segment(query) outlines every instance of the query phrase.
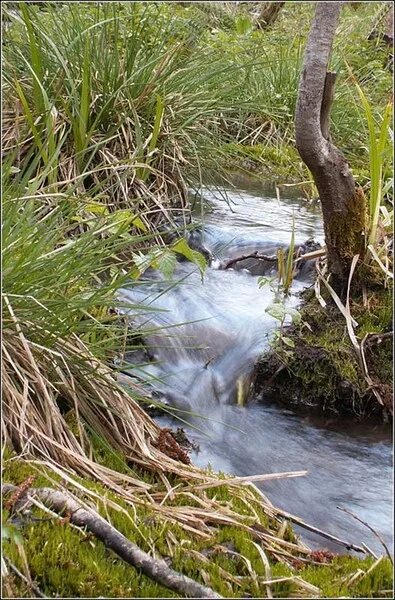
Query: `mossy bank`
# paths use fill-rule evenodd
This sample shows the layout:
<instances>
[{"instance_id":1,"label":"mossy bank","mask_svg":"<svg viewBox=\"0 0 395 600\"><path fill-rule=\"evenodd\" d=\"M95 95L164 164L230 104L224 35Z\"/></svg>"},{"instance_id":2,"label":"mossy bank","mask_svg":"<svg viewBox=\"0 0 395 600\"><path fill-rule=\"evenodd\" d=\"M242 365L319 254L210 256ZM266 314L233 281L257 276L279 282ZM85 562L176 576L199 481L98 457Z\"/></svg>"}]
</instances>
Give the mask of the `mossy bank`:
<instances>
[{"instance_id":1,"label":"mossy bank","mask_svg":"<svg viewBox=\"0 0 395 600\"><path fill-rule=\"evenodd\" d=\"M256 388L258 396L269 396L282 404L306 408L312 411L351 416L362 419L392 420L393 350L392 323L392 289L377 289L369 292L368 298L356 297L350 304L351 315L357 322L356 335L366 362L368 378L362 371L358 357L348 335L345 318L329 297L325 298L327 305L322 307L311 289L305 291L300 323L288 328L286 333L287 345L279 339L259 361Z\"/></svg>"},{"instance_id":2,"label":"mossy bank","mask_svg":"<svg viewBox=\"0 0 395 600\"><path fill-rule=\"evenodd\" d=\"M102 485L73 477L81 486L78 497L91 503L93 498L81 492L82 487L96 494L94 501L95 509L129 539L154 556L163 558L176 570L211 587L225 597L267 597L267 586L263 581L274 580L270 586L273 597L385 597L392 597L392 569L389 559L383 558L379 561L369 557L362 560L349 556L335 556L325 552L314 552L310 561L296 560L288 565L269 557L270 566L265 564L252 536L239 528L227 525L213 527L210 535L196 536L171 522L162 520L148 503L131 507ZM22 514L12 514L12 509L3 512L3 524L9 533L3 548L9 575L3 578L3 596L8 597L33 597L35 589L10 569L10 564L32 579L41 593L48 597L180 597L175 593L156 583L125 563L103 545L100 541L63 519L36 508ZM32 475L36 476L33 487L66 485L57 474L44 467L31 464L8 454L4 463L3 480L19 485ZM257 528L268 527L268 517L256 506L245 504L224 486L220 485L210 491L211 495L235 508L248 519L254 520ZM176 503L168 497L166 503L182 506L195 505L186 495L177 498ZM288 523L281 533L288 541L296 540Z\"/></svg>"}]
</instances>

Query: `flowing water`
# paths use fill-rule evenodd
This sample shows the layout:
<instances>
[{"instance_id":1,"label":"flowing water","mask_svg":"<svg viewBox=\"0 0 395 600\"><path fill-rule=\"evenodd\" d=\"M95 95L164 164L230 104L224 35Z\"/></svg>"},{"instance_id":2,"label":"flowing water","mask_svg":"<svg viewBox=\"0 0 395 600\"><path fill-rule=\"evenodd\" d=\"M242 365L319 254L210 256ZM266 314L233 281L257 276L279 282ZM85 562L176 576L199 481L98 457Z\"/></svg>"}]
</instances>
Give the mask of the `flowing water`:
<instances>
[{"instance_id":1,"label":"flowing water","mask_svg":"<svg viewBox=\"0 0 395 600\"><path fill-rule=\"evenodd\" d=\"M248 385L256 359L267 346L279 323L266 310L275 300L275 292L269 282L259 289L257 277L245 270L219 270L221 261L256 251L266 255L274 254L279 245L289 245L294 220L296 229L296 243L302 243L311 237L323 242L323 230L319 209L285 190L279 200L272 190L250 182L239 181L237 190L203 189L204 202L199 204L198 213L204 208L204 228L196 236L212 254L214 260L202 279L196 266L188 262L179 262L172 281L167 281L156 272L149 273L144 280L123 291L123 298L133 303L142 302L147 308L139 314L131 310L135 325L146 331L145 340L150 350L151 362L139 367L145 378L151 378L152 387L178 410L182 423L167 417L158 418L162 425L182 426L200 448L191 455L195 464L242 476L305 469L309 472L305 477L267 482L261 487L275 505L334 535L356 544L363 542L376 551L383 552L379 542L365 527L336 507L348 508L380 533L388 544L392 545L392 447L390 430L333 419L306 418L267 402L238 406L236 402L241 381ZM298 306L300 290L311 284L308 274L301 273L295 281L288 306ZM302 532L310 546L330 548L336 552L344 549L316 536Z\"/></svg>"}]
</instances>

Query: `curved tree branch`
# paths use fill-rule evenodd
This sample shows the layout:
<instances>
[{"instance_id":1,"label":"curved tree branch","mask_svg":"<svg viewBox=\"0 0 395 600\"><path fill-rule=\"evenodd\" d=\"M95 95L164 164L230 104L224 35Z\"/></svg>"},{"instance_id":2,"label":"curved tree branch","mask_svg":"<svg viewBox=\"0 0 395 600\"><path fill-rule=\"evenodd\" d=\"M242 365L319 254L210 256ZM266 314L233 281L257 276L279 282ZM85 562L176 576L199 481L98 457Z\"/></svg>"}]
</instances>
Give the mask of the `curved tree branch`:
<instances>
[{"instance_id":1,"label":"curved tree branch","mask_svg":"<svg viewBox=\"0 0 395 600\"><path fill-rule=\"evenodd\" d=\"M319 194L322 208L329 270L332 274L334 286L341 291L347 283L348 274L353 258L356 254L363 256L365 247L364 235L366 222L365 200L362 188L356 188L355 182L346 160L342 153L331 141L329 135L330 111L333 100L336 74L327 71L333 42L343 2L318 2L306 47L298 95L295 118L295 135L296 145L300 155L312 174Z\"/></svg>"},{"instance_id":2,"label":"curved tree branch","mask_svg":"<svg viewBox=\"0 0 395 600\"><path fill-rule=\"evenodd\" d=\"M336 30L341 9L342 2L318 2L315 15L307 43L299 89L296 111L295 128L296 144L301 157L307 164L313 160L321 162L325 160L328 152L328 143L323 134L321 126L323 110L325 84L327 80L327 67L331 52L333 40ZM329 113L328 109L326 116L328 119Z\"/></svg>"},{"instance_id":3,"label":"curved tree branch","mask_svg":"<svg viewBox=\"0 0 395 600\"><path fill-rule=\"evenodd\" d=\"M223 598L211 589L169 568L165 561L151 557L112 526L95 511L81 506L74 498L67 494L50 488L30 489L24 493L23 497L19 498L18 502L25 500L28 505L30 496L38 499L45 505L55 512L68 518L75 526L84 527L102 541L106 547L114 551L118 556L156 582L176 592L192 598ZM2 494L17 491L17 487L10 484L2 484Z\"/></svg>"}]
</instances>

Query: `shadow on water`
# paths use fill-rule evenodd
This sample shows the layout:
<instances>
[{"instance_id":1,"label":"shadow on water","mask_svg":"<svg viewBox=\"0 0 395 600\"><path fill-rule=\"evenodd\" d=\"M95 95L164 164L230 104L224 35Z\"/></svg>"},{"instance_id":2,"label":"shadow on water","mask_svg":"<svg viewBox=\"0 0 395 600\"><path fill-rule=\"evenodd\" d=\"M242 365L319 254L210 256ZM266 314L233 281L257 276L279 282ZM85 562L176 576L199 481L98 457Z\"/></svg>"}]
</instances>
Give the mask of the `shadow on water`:
<instances>
[{"instance_id":1,"label":"shadow on water","mask_svg":"<svg viewBox=\"0 0 395 600\"><path fill-rule=\"evenodd\" d=\"M204 245L213 255L213 267L207 269L203 281L194 266L186 262L178 264L174 277L180 284L166 281L156 272L149 273L145 280L122 292L123 299L133 302L141 302L154 311L133 315L134 326L152 330L144 339L154 360L144 367L145 375L151 375L154 387L175 407L188 413L181 413L190 424L184 428L200 449L191 456L196 464L243 476L265 473L308 469L306 477L267 482L261 487L274 504L320 528L356 544L364 542L377 551L382 551L378 540L362 525L335 507L340 506L351 510L377 530L388 544L392 544L392 454L391 433L381 428L375 430L355 423L315 418L292 413L268 402L264 404L249 403L245 409L236 405L238 381L247 386L252 381L256 359L266 347L278 322L265 311L274 299L274 291L268 284L259 290L256 277L245 271L219 270L215 268L222 259L257 251L268 255L289 242L294 217L298 244L311 237L323 242L323 228L318 208L298 198L296 193L288 190L281 201L272 196L265 196L262 186L255 184L249 190L245 182L238 190L203 189L204 201L196 209L206 206L203 229L198 232ZM310 281L302 278L294 282L289 304L297 307L300 292ZM304 532L304 536L312 546L343 550L326 541ZM170 417L159 417L160 424L169 425Z\"/></svg>"}]
</instances>

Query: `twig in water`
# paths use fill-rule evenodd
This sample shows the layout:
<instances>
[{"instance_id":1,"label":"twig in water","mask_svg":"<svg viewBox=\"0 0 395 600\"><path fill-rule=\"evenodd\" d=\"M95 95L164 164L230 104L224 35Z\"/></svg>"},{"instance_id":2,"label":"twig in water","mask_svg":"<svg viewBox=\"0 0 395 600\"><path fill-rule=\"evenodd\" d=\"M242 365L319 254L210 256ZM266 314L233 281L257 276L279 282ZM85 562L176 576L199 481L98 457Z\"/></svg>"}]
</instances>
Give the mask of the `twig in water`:
<instances>
[{"instance_id":1,"label":"twig in water","mask_svg":"<svg viewBox=\"0 0 395 600\"><path fill-rule=\"evenodd\" d=\"M373 552L373 551L366 543L362 542L361 543L361 544L371 556L377 560L378 558L377 554Z\"/></svg>"},{"instance_id":2,"label":"twig in water","mask_svg":"<svg viewBox=\"0 0 395 600\"><path fill-rule=\"evenodd\" d=\"M366 527L377 537L384 548L388 557L390 560L393 565L393 559L391 555L387 546L382 537L374 528L351 511L349 509L340 507L341 506L337 506L337 510L338 509L348 514Z\"/></svg>"},{"instance_id":3,"label":"twig in water","mask_svg":"<svg viewBox=\"0 0 395 600\"><path fill-rule=\"evenodd\" d=\"M256 250L256 252L245 255L243 255L227 261L224 261L220 266L220 270L225 270L231 267L236 263L245 260L249 258L255 258L259 260L262 260L275 263L277 261L277 257L268 255L260 254Z\"/></svg>"},{"instance_id":4,"label":"twig in water","mask_svg":"<svg viewBox=\"0 0 395 600\"><path fill-rule=\"evenodd\" d=\"M347 542L313 526L306 523L301 519L290 514L280 509L273 507L273 513L280 515L286 518L295 524L310 531L347 548L347 549L366 554L366 551L363 547Z\"/></svg>"}]
</instances>

